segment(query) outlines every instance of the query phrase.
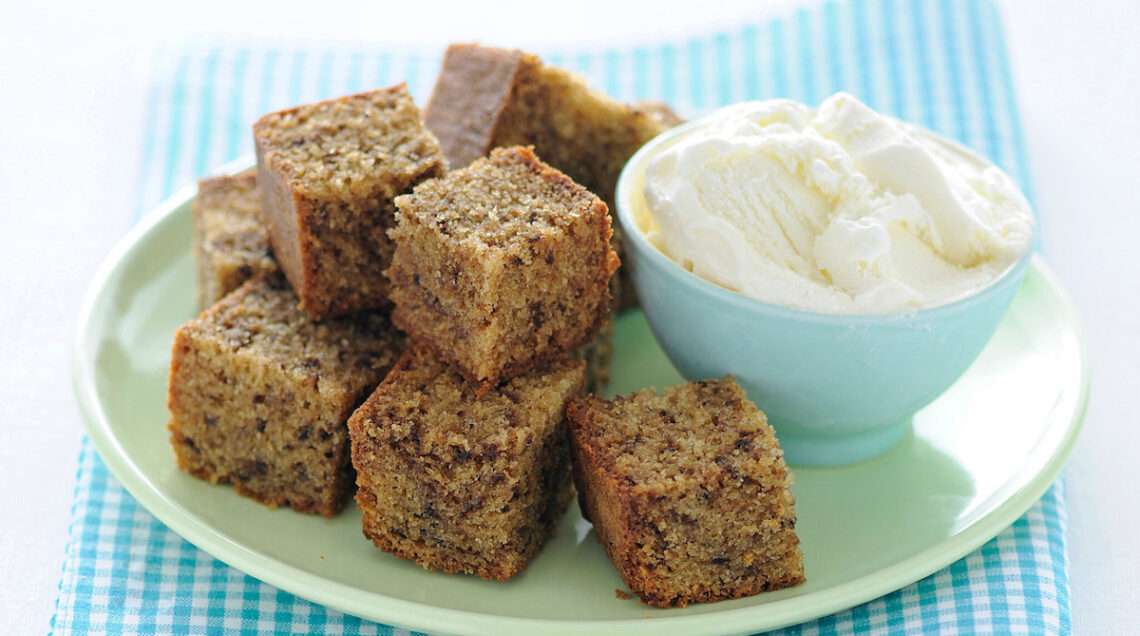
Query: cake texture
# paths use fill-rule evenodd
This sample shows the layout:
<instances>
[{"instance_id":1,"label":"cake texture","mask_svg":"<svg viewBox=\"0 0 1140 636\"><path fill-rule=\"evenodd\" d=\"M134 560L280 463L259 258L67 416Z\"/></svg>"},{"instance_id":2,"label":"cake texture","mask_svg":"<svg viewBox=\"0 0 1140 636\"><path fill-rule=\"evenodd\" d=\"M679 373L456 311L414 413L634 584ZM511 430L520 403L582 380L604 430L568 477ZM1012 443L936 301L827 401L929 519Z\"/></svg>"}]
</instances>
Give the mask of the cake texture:
<instances>
[{"instance_id":1,"label":"cake texture","mask_svg":"<svg viewBox=\"0 0 1140 636\"><path fill-rule=\"evenodd\" d=\"M592 340L586 344L579 347L570 353L569 358L585 361L585 387L586 393L600 395L604 392L609 382L611 375L610 369L613 357L613 339L615 332L615 325L612 319L606 321Z\"/></svg>"},{"instance_id":2,"label":"cake texture","mask_svg":"<svg viewBox=\"0 0 1140 636\"><path fill-rule=\"evenodd\" d=\"M419 111L403 84L393 87L312 104L264 115L253 127L264 221L275 256L300 299L302 307L316 320L387 305L388 282L382 274L390 260L393 248L386 231L393 225L393 198L410 190L418 181L443 174L446 165L435 138L422 124Z\"/></svg>"},{"instance_id":3,"label":"cake texture","mask_svg":"<svg viewBox=\"0 0 1140 636\"><path fill-rule=\"evenodd\" d=\"M627 160L647 141L681 121L665 104L648 102L630 106L589 88L581 78L563 69L542 62L538 57L524 52L469 44L455 44L448 48L433 94L425 111L425 122L438 138L445 156L453 168L463 167L497 147L532 145L537 155L598 196L613 210L617 179ZM623 308L637 304L633 289L624 275L614 280L614 293ZM615 226L615 248L620 257L620 228Z\"/></svg>"},{"instance_id":4,"label":"cake texture","mask_svg":"<svg viewBox=\"0 0 1140 636\"><path fill-rule=\"evenodd\" d=\"M238 492L270 506L291 505L295 510L333 516L344 504L353 484L347 419L393 365L406 346L408 340L376 311L317 323L297 307L297 298L279 272L252 280L176 331L169 381L168 405L171 415L168 426L179 468L212 483L231 482Z\"/></svg>"},{"instance_id":5,"label":"cake texture","mask_svg":"<svg viewBox=\"0 0 1140 636\"><path fill-rule=\"evenodd\" d=\"M357 472L357 503L362 515L363 533L381 549L430 569L476 574L487 579L506 580L522 570L551 534L571 499L568 439L564 417L567 402L582 393L584 363L564 360L515 378L479 397L475 387L435 357L427 346L413 344L377 389L351 417L352 456Z\"/></svg>"},{"instance_id":6,"label":"cake texture","mask_svg":"<svg viewBox=\"0 0 1140 636\"><path fill-rule=\"evenodd\" d=\"M236 176L222 176L200 180L193 208L193 250L196 264L198 309L203 311L248 280L278 269L269 249L268 238L259 218L260 202L255 173L246 173Z\"/></svg>"},{"instance_id":7,"label":"cake texture","mask_svg":"<svg viewBox=\"0 0 1140 636\"><path fill-rule=\"evenodd\" d=\"M573 401L568 408L575 479L584 516L591 520L609 558L630 590L650 606L669 607L730 599L799 584L804 580L802 556L795 530L794 498L789 489L792 479L767 418L748 399L730 375L724 379L692 382L666 389L661 395L649 388L608 402L595 397Z\"/></svg>"},{"instance_id":8,"label":"cake texture","mask_svg":"<svg viewBox=\"0 0 1140 636\"><path fill-rule=\"evenodd\" d=\"M610 220L604 203L565 175L540 161L528 147L496 148L490 155L444 177L419 184L412 194L397 197L397 226L390 232L397 245L390 270L393 322L461 372L469 381L489 387L561 357L594 338L607 315L609 279L619 263L610 246Z\"/></svg>"}]
</instances>

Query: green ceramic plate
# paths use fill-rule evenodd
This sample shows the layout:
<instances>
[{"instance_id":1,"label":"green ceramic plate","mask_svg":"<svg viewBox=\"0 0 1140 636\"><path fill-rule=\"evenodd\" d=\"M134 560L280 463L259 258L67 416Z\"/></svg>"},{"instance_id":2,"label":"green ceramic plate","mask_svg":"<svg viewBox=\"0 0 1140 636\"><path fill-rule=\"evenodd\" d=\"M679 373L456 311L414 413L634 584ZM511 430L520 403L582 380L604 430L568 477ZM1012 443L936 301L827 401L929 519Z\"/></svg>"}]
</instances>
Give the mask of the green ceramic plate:
<instances>
[{"instance_id":1,"label":"green ceramic plate","mask_svg":"<svg viewBox=\"0 0 1140 636\"><path fill-rule=\"evenodd\" d=\"M800 622L847 608L907 585L959 559L1011 524L1046 490L1063 466L1080 429L1088 393L1088 366L1084 342L1071 304L1043 261L1036 260L1011 310L987 349L961 380L917 416L914 433L883 457L841 469L796 469L795 495L808 582L799 587L732 601L665 610L614 597L622 584L589 526L572 506L553 539L523 573L506 583L427 571L377 550L361 535L358 512L351 507L332 520L267 508L239 496L229 487L208 485L176 470L167 438L165 394L173 331L194 314L194 277L190 251L192 191L174 198L140 223L113 252L95 277L80 318L74 369L77 394L93 440L103 460L134 497L177 533L226 563L293 594L366 618L416 630L455 633L543 632L548 633L733 633L758 631ZM638 311L618 318L611 394L680 382Z\"/></svg>"}]
</instances>

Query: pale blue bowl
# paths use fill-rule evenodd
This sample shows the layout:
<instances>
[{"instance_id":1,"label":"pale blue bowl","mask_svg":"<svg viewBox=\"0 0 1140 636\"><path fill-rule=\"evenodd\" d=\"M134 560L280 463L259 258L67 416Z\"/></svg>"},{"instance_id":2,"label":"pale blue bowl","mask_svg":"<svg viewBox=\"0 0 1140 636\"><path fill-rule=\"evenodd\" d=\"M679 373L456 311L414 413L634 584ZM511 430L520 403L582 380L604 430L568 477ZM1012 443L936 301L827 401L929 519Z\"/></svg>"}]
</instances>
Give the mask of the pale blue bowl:
<instances>
[{"instance_id":1,"label":"pale blue bowl","mask_svg":"<svg viewBox=\"0 0 1140 636\"><path fill-rule=\"evenodd\" d=\"M913 415L952 385L976 359L1006 313L1031 262L1031 250L992 284L973 296L941 306L902 313L871 315L833 315L796 310L755 300L706 281L684 269L650 244L633 218L634 199L640 197L646 160L698 122L692 122L657 137L632 157L620 176L616 196L617 216L625 234L624 267L629 267L640 303L655 336L674 366L688 379L716 378L732 373L773 424L788 463L810 466L846 465L880 455L898 443L910 429ZM973 157L978 156L952 142L945 142Z\"/></svg>"}]
</instances>

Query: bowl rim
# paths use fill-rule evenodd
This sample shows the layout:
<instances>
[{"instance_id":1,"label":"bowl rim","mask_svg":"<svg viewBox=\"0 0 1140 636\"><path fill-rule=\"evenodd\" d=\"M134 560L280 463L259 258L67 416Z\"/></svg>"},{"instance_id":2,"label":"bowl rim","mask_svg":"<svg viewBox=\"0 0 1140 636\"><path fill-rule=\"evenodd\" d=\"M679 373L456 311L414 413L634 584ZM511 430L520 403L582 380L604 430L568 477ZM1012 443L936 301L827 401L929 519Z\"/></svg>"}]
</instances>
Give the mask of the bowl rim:
<instances>
[{"instance_id":1,"label":"bowl rim","mask_svg":"<svg viewBox=\"0 0 1140 636\"><path fill-rule=\"evenodd\" d=\"M1038 230L1036 214L1028 249L982 289L970 295L930 307L871 313L830 313L789 307L757 299L728 289L705 279L681 266L651 243L633 218L631 200L635 173L658 149L695 129L703 126L723 111L738 108L747 103L759 103L766 100L753 100L726 105L664 131L642 146L624 165L615 188L615 212L627 245L632 245L633 250L647 256L652 263L672 278L704 295L749 312L786 320L841 326L866 326L880 324L935 321L960 312L1006 292L1008 287L1017 289L1037 251ZM926 135L977 162L997 169L1008 176L1004 170L977 152L955 140L907 121L884 115L910 130Z\"/></svg>"}]
</instances>

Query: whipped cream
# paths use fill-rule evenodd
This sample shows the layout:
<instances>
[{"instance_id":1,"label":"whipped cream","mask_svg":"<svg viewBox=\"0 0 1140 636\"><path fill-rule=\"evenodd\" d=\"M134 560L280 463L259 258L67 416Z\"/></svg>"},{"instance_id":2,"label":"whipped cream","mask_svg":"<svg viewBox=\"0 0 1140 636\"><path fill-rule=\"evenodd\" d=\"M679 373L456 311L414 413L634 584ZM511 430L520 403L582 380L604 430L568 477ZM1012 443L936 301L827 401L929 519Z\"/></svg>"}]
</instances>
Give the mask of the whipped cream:
<instances>
[{"instance_id":1,"label":"whipped cream","mask_svg":"<svg viewBox=\"0 0 1140 636\"><path fill-rule=\"evenodd\" d=\"M822 313L887 313L935 306L973 295L999 277L1031 248L1035 223L1028 203L1011 179L992 164L919 128L879 114L849 95L839 92L814 109L789 100L744 103L717 111L648 160L644 181L642 225L650 242L673 260L706 280L765 302Z\"/></svg>"}]
</instances>

